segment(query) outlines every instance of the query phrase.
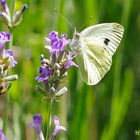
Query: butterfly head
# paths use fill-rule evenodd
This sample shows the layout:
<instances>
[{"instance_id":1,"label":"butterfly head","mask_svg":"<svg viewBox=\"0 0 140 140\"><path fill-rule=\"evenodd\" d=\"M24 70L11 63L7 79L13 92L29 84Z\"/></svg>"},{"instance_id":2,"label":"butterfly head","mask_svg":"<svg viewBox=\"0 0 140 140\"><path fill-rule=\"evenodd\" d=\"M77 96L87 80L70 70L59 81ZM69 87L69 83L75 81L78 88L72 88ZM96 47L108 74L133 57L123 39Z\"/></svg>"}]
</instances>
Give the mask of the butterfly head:
<instances>
[{"instance_id":1,"label":"butterfly head","mask_svg":"<svg viewBox=\"0 0 140 140\"><path fill-rule=\"evenodd\" d=\"M75 28L74 34L73 32L73 37L70 45L71 49L76 49L78 46L80 38L80 32L79 34Z\"/></svg>"},{"instance_id":2,"label":"butterfly head","mask_svg":"<svg viewBox=\"0 0 140 140\"><path fill-rule=\"evenodd\" d=\"M73 38L78 39L80 38L80 33L77 32L76 28L74 29Z\"/></svg>"}]
</instances>

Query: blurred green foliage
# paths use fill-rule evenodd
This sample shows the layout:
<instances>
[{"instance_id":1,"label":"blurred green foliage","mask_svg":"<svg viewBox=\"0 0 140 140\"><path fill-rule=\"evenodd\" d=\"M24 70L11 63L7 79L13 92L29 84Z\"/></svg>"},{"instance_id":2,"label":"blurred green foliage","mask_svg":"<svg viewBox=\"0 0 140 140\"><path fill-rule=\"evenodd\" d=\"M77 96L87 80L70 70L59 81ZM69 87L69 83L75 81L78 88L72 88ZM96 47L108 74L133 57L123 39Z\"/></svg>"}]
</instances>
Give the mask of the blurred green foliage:
<instances>
[{"instance_id":1,"label":"blurred green foliage","mask_svg":"<svg viewBox=\"0 0 140 140\"><path fill-rule=\"evenodd\" d=\"M35 137L32 129L28 127L28 123L32 121L32 115L39 113L43 114L44 124L41 126L44 131L47 116L46 103L42 98L42 97L35 89L35 85L38 83L34 80L38 73L38 69L40 65L40 54L44 54L49 57L47 52L44 47L45 43L44 37L47 36L50 31L55 30L59 32L60 34L64 32L68 34L68 38L72 38L72 33L74 32L73 27L76 27L79 32L88 26L104 22L117 22L123 25L125 29L124 36L122 42L113 58L112 68L99 84L91 87L82 82L78 70L72 67L68 74L67 80L69 91L67 95L61 98L59 103L54 103L54 110L53 114L59 116L62 124L68 127L67 134L61 133L59 139L63 138L69 140L135 140L139 140L140 136L135 135L135 131L140 129L140 110L139 112L140 104L140 65L139 61L140 51L140 0L17 0L17 10L23 3L27 3L29 7L23 17L22 23L14 29L14 47L13 49L16 54L17 65L12 73L17 73L19 76L19 80L13 83L12 87L9 92L10 96L9 117L8 125L9 123L8 135L9 139L28 140L34 139ZM7 27L1 22L0 25L0 30L8 31ZM2 95L0 101L2 105L6 95ZM10 6L11 0L7 0ZM58 12L53 12L55 8ZM71 26L68 22L72 24Z\"/></svg>"}]
</instances>

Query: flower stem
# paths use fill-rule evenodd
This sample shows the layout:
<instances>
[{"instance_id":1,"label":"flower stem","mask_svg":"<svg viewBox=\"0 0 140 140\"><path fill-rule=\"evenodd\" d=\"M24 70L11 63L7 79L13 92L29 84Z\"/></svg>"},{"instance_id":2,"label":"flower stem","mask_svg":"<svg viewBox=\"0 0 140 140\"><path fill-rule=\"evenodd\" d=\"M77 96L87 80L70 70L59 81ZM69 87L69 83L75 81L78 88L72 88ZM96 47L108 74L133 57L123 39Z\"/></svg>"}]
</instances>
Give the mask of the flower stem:
<instances>
[{"instance_id":1,"label":"flower stem","mask_svg":"<svg viewBox=\"0 0 140 140\"><path fill-rule=\"evenodd\" d=\"M13 18L15 10L17 0L13 0L12 4L10 8L10 12L11 20L11 30L12 30L14 26L13 25Z\"/></svg>"},{"instance_id":2,"label":"flower stem","mask_svg":"<svg viewBox=\"0 0 140 140\"><path fill-rule=\"evenodd\" d=\"M47 127L47 131L46 140L49 140L50 136L50 132L52 120L52 109L53 99L49 100L51 101L48 101L47 105L48 109L48 114Z\"/></svg>"},{"instance_id":3,"label":"flower stem","mask_svg":"<svg viewBox=\"0 0 140 140\"><path fill-rule=\"evenodd\" d=\"M9 48L10 50L13 46L13 29L11 27L9 30L11 38L9 44Z\"/></svg>"},{"instance_id":4,"label":"flower stem","mask_svg":"<svg viewBox=\"0 0 140 140\"><path fill-rule=\"evenodd\" d=\"M6 135L7 126L8 118L8 108L10 99L9 94L5 93L7 94L6 97L4 106L3 117L3 131L5 134Z\"/></svg>"},{"instance_id":5,"label":"flower stem","mask_svg":"<svg viewBox=\"0 0 140 140\"><path fill-rule=\"evenodd\" d=\"M8 112L10 100L10 95L7 91L6 93L6 97L4 105L3 116L3 131L6 135L7 126L8 122ZM9 30L11 37L9 44L9 48L8 46L9 49L12 48L13 44L13 29L9 29Z\"/></svg>"}]
</instances>

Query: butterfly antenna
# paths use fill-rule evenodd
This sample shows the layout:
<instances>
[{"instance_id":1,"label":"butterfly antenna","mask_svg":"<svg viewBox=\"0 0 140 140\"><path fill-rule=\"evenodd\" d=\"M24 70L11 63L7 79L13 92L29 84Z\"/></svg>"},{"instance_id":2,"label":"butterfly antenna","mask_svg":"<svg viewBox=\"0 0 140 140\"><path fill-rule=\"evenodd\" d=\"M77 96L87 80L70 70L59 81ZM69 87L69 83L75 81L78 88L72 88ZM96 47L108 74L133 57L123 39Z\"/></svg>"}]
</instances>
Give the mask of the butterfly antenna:
<instances>
[{"instance_id":1,"label":"butterfly antenna","mask_svg":"<svg viewBox=\"0 0 140 140\"><path fill-rule=\"evenodd\" d=\"M93 16L90 16L88 21L83 24L81 25L83 26L80 26L79 30L82 30L82 28L85 28L83 27L91 23L92 21L93 23Z\"/></svg>"},{"instance_id":2,"label":"butterfly antenna","mask_svg":"<svg viewBox=\"0 0 140 140\"><path fill-rule=\"evenodd\" d=\"M65 20L75 31L75 26L70 22L69 21L66 17L65 17L59 12L54 8L54 10L53 11Z\"/></svg>"}]
</instances>

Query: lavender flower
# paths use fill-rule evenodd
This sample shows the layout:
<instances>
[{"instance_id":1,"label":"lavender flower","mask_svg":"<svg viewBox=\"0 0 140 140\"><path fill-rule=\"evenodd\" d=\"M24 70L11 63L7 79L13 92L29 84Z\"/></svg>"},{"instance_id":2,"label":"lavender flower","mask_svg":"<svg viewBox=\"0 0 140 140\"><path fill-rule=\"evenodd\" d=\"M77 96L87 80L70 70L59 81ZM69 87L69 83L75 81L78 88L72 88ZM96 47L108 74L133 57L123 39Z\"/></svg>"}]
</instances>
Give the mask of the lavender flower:
<instances>
[{"instance_id":1,"label":"lavender flower","mask_svg":"<svg viewBox=\"0 0 140 140\"><path fill-rule=\"evenodd\" d=\"M43 82L45 85L44 89L43 90L40 86L36 86L39 92L42 92L42 95L47 96L49 97L46 99L57 99L55 98L65 94L67 90L66 87L63 89L63 86L61 89L58 88L60 83L62 83L62 79L66 77L67 75L67 69L68 69L72 66L78 67L76 66L79 66L72 61L73 57L71 52L69 51L67 51L66 46L70 44L71 40L67 39L66 40L67 36L66 34L62 34L60 39L58 33L58 32L52 31L52 33L51 31L46 39L45 37L47 45L45 47L50 53L50 59L46 59L44 55L42 53L41 56L41 65L39 69L39 77L38 75L35 79L39 82ZM64 90L60 90L62 89ZM65 58L66 57L68 58Z\"/></svg>"},{"instance_id":2,"label":"lavender flower","mask_svg":"<svg viewBox=\"0 0 140 140\"><path fill-rule=\"evenodd\" d=\"M66 45L70 44L70 40L66 40L66 34L62 34L60 39L58 36L58 32L53 31L53 33L52 31L46 39L47 45L48 43L50 44L45 46L49 51L51 54L51 59L50 61L46 59L45 59L44 55L41 55L41 62L42 66L39 69L39 71L40 75L35 78L38 82L42 82L47 83L49 78L50 78L51 75L59 76L61 75L57 73L60 73L58 69L60 69L60 66L61 65L55 62L58 61L63 60L61 59L60 58L64 57L63 56L64 51L65 53ZM51 64L51 60L55 60L52 62ZM59 66L59 67L56 68L56 66ZM61 60L57 60L59 59L60 59Z\"/></svg>"},{"instance_id":3,"label":"lavender flower","mask_svg":"<svg viewBox=\"0 0 140 140\"><path fill-rule=\"evenodd\" d=\"M54 118L54 123L55 127L53 132L52 135L52 140L55 140L56 137L60 131L67 131L67 129L63 126L61 126L59 122L59 119L56 115Z\"/></svg>"},{"instance_id":4,"label":"lavender flower","mask_svg":"<svg viewBox=\"0 0 140 140\"><path fill-rule=\"evenodd\" d=\"M78 67L78 65L72 61L72 59L71 52L69 50L67 53L67 62L64 64L64 68L67 69L71 67L72 66Z\"/></svg>"},{"instance_id":5,"label":"lavender flower","mask_svg":"<svg viewBox=\"0 0 140 140\"><path fill-rule=\"evenodd\" d=\"M18 62L14 60L14 55L12 50L5 50L3 54L3 58L8 58L9 62L9 66L11 67L15 67L15 66L17 63Z\"/></svg>"},{"instance_id":6,"label":"lavender flower","mask_svg":"<svg viewBox=\"0 0 140 140\"><path fill-rule=\"evenodd\" d=\"M44 140L44 137L42 132L40 126L42 122L42 115L38 114L35 114L33 117L34 123L28 124L31 126L29 127L34 127L35 128L39 138L39 140Z\"/></svg>"},{"instance_id":7,"label":"lavender flower","mask_svg":"<svg viewBox=\"0 0 140 140\"><path fill-rule=\"evenodd\" d=\"M36 129L38 136L40 134L41 130L40 126L42 122L42 116L40 114L37 114L33 115L33 117L34 123L30 124L30 127L34 127Z\"/></svg>"},{"instance_id":8,"label":"lavender flower","mask_svg":"<svg viewBox=\"0 0 140 140\"><path fill-rule=\"evenodd\" d=\"M16 75L7 76L8 70L16 65L18 63L14 60L13 51L11 50L6 50L5 47L6 42L10 41L10 34L5 32L0 32L0 77L1 75L0 84L0 95L6 92L7 92L10 87L11 83L11 81L16 80L17 80L18 76Z\"/></svg>"},{"instance_id":9,"label":"lavender flower","mask_svg":"<svg viewBox=\"0 0 140 140\"><path fill-rule=\"evenodd\" d=\"M40 75L36 77L36 79L38 82L42 82L46 83L50 76L52 72L52 69L48 66L45 64L43 65L39 68L39 71Z\"/></svg>"},{"instance_id":10,"label":"lavender flower","mask_svg":"<svg viewBox=\"0 0 140 140\"><path fill-rule=\"evenodd\" d=\"M48 50L49 50L50 55L50 59L46 59L44 55L42 53L41 56L41 65L39 69L39 77L38 75L35 79L39 82L43 82L45 84L44 88L40 87L39 85L37 86L36 87L40 93L44 96L45 96L45 98L51 105L53 102L54 101L58 101L58 98L63 95L67 93L67 87L63 86L60 86L60 84L64 81L62 81L67 75L67 69L68 69L72 66L78 67L76 66L78 65L73 62L73 57L71 52L67 50L66 46L70 44L71 40L68 40L66 39L67 35L63 33L59 39L58 32L52 31L48 36L48 38L45 38L46 40L47 45L44 47ZM51 140L55 140L57 136L60 131L66 131L66 129L65 127L60 125L59 123L59 119L56 115L54 118L54 123L55 127L51 137ZM47 139L50 139L49 137L50 135L49 131L51 124L51 115L48 119L48 123L49 123L47 130L48 130ZM41 130L40 129L40 125L35 125L35 123L32 125L37 129L38 135Z\"/></svg>"},{"instance_id":11,"label":"lavender flower","mask_svg":"<svg viewBox=\"0 0 140 140\"><path fill-rule=\"evenodd\" d=\"M0 51L4 49L5 45L5 43L10 41L10 34L5 32L0 32Z\"/></svg>"},{"instance_id":12,"label":"lavender flower","mask_svg":"<svg viewBox=\"0 0 140 140\"><path fill-rule=\"evenodd\" d=\"M6 138L2 130L0 128L0 140L8 140L7 136Z\"/></svg>"},{"instance_id":13,"label":"lavender flower","mask_svg":"<svg viewBox=\"0 0 140 140\"><path fill-rule=\"evenodd\" d=\"M55 59L56 60L57 59L56 56L57 58L60 52L62 56L64 51L65 51L66 48L67 47L65 46L70 44L70 40L66 40L67 35L66 34L62 34L60 39L58 36L58 32L53 31L53 32L50 33L48 37L47 39L46 37L46 42L50 44L51 45L46 45L46 47L50 52L54 60Z\"/></svg>"}]
</instances>

